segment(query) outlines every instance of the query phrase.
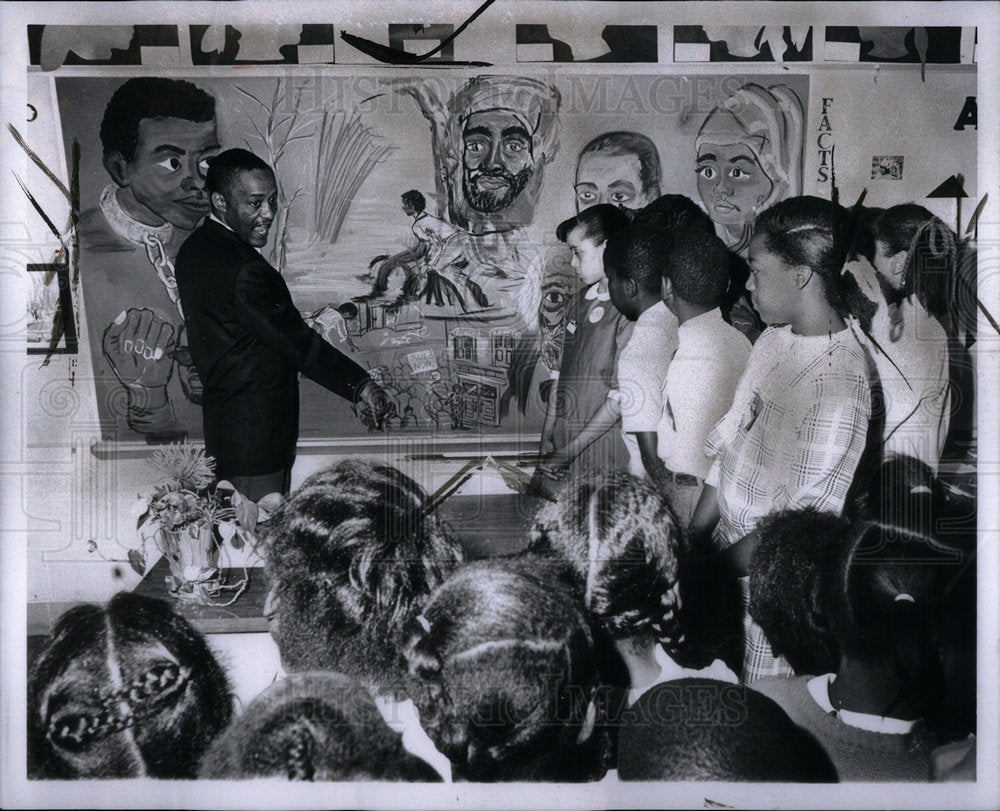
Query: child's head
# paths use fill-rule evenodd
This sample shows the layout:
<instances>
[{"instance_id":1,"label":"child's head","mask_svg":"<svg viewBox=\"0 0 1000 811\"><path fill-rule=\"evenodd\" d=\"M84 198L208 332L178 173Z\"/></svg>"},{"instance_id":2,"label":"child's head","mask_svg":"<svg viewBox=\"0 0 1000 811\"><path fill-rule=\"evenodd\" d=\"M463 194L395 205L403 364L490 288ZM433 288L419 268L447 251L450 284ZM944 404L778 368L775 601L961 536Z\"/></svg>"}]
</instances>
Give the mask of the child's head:
<instances>
[{"instance_id":1,"label":"child's head","mask_svg":"<svg viewBox=\"0 0 1000 811\"><path fill-rule=\"evenodd\" d=\"M608 288L613 305L628 319L634 321L650 306L660 300L661 273L664 254L671 243L663 232L648 226L631 226L615 233L607 240L603 256L604 271L608 279Z\"/></svg>"},{"instance_id":2,"label":"child's head","mask_svg":"<svg viewBox=\"0 0 1000 811\"><path fill-rule=\"evenodd\" d=\"M903 297L914 294L927 311L942 320L947 314L954 295L953 288L958 257L958 246L955 234L948 226L924 207L910 203L894 206L884 211L873 221L871 226L875 249L873 264L886 285Z\"/></svg>"},{"instance_id":3,"label":"child's head","mask_svg":"<svg viewBox=\"0 0 1000 811\"><path fill-rule=\"evenodd\" d=\"M903 528L916 533L933 537L937 535L939 520L947 525L946 498L941 483L927 463L912 456L897 454L889 454L871 475L867 488L860 489L853 507L854 512L858 519L872 521Z\"/></svg>"},{"instance_id":4,"label":"child's head","mask_svg":"<svg viewBox=\"0 0 1000 811\"><path fill-rule=\"evenodd\" d=\"M765 322L770 324L790 321L797 307L807 299L825 301L838 315L847 316L851 310L841 273L846 255L846 236L850 216L846 210L830 201L818 197L804 196L784 200L770 207L757 217L748 253L751 274L747 285L752 294L754 305Z\"/></svg>"},{"instance_id":5,"label":"child's head","mask_svg":"<svg viewBox=\"0 0 1000 811\"><path fill-rule=\"evenodd\" d=\"M649 226L663 233L670 240L678 234L693 230L715 234L715 228L711 218L691 198L678 194L666 194L659 197L632 215L633 225Z\"/></svg>"},{"instance_id":6,"label":"child's head","mask_svg":"<svg viewBox=\"0 0 1000 811\"><path fill-rule=\"evenodd\" d=\"M713 780L741 782L836 782L836 773L825 752L811 735L798 727L774 701L746 686L704 679L687 678L658 684L644 693L630 709L619 735L618 772L620 779L628 781L670 781Z\"/></svg>"},{"instance_id":7,"label":"child's head","mask_svg":"<svg viewBox=\"0 0 1000 811\"><path fill-rule=\"evenodd\" d=\"M852 532L849 522L836 514L810 508L780 511L763 518L758 526L759 542L752 556L750 571L750 615L763 630L774 652L785 657L797 674L821 674L835 671L839 663L839 648L826 613L825 594L827 571L842 560L843 549Z\"/></svg>"},{"instance_id":8,"label":"child's head","mask_svg":"<svg viewBox=\"0 0 1000 811\"><path fill-rule=\"evenodd\" d=\"M276 614L274 633L286 670L335 670L349 674L376 690L392 690L406 670L398 649L401 630L405 623L420 611L424 601L461 559L460 547L447 536L434 516L425 514L426 494L415 481L391 466L355 460L340 463L307 479L283 504L267 524L267 568Z\"/></svg>"},{"instance_id":9,"label":"child's head","mask_svg":"<svg viewBox=\"0 0 1000 811\"><path fill-rule=\"evenodd\" d=\"M592 702L598 681L594 642L585 614L568 589L546 567L528 559L519 561L493 559L465 565L438 589L413 623L405 650L413 682L411 693L420 713L421 722L438 749L451 760L457 778L473 781L578 781L599 777L600 767L589 744L594 721Z\"/></svg>"},{"instance_id":10,"label":"child's head","mask_svg":"<svg viewBox=\"0 0 1000 811\"><path fill-rule=\"evenodd\" d=\"M674 313L678 309L678 299L701 310L708 311L719 307L726 293L729 284L731 255L720 238L711 232L693 229L676 234L670 249L661 260L663 300Z\"/></svg>"},{"instance_id":11,"label":"child's head","mask_svg":"<svg viewBox=\"0 0 1000 811\"><path fill-rule=\"evenodd\" d=\"M122 778L126 777L195 778L200 757L211 741L227 726L233 710L226 676L199 633L163 601L125 592L115 595L105 608L92 605L77 605L59 618L48 642L35 663L28 678L28 748L29 776L36 778Z\"/></svg>"},{"instance_id":12,"label":"child's head","mask_svg":"<svg viewBox=\"0 0 1000 811\"><path fill-rule=\"evenodd\" d=\"M942 579L954 572L955 555L929 538L901 529L877 523L867 523L850 536L839 566L830 568L826 609L832 630L843 656L900 682L899 694L893 706L886 706L882 714L893 718L894 705L902 701L925 712L939 693L940 665L932 619L941 615Z\"/></svg>"},{"instance_id":13,"label":"child's head","mask_svg":"<svg viewBox=\"0 0 1000 811\"><path fill-rule=\"evenodd\" d=\"M681 535L668 504L650 483L626 473L596 475L562 489L558 502L544 506L537 514L532 534L533 548L539 551L550 550L569 563L586 607L616 639L653 637L672 649L681 641L677 615L680 607L678 577Z\"/></svg>"},{"instance_id":14,"label":"child's head","mask_svg":"<svg viewBox=\"0 0 1000 811\"><path fill-rule=\"evenodd\" d=\"M573 253L572 263L583 284L590 285L597 283L604 277L603 254L605 243L612 234L628 226L628 217L621 209L609 204L601 204L583 210L576 216L561 222L557 228L557 238L568 245Z\"/></svg>"},{"instance_id":15,"label":"child's head","mask_svg":"<svg viewBox=\"0 0 1000 811\"><path fill-rule=\"evenodd\" d=\"M378 780L439 781L439 776L430 766L404 749L400 736L387 726L369 693L360 685L340 673L302 673L292 675L272 685L254 699L243 714L216 740L203 759L199 777L206 779L244 779L260 777L286 777L290 780L307 781Z\"/></svg>"}]
</instances>

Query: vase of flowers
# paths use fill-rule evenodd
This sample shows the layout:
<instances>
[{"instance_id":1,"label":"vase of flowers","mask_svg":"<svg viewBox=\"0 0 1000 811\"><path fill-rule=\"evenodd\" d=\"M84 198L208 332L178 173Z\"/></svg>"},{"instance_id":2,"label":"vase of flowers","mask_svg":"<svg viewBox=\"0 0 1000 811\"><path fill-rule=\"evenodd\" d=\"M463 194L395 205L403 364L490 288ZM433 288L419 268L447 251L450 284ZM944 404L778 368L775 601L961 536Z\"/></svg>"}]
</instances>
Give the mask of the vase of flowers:
<instances>
[{"instance_id":1,"label":"vase of flowers","mask_svg":"<svg viewBox=\"0 0 1000 811\"><path fill-rule=\"evenodd\" d=\"M248 583L248 576L233 584L225 583L219 564L220 549L228 543L235 549L256 545L254 531L262 516L260 507L237 492L228 481L215 482L214 461L202 449L182 444L158 449L149 462L160 476L153 493L140 497L140 511L137 526L143 547L129 551L129 562L140 575L146 571L146 545L151 542L167 561L171 572L166 578L169 593L177 599L208 605L229 605L241 595Z\"/></svg>"}]
</instances>

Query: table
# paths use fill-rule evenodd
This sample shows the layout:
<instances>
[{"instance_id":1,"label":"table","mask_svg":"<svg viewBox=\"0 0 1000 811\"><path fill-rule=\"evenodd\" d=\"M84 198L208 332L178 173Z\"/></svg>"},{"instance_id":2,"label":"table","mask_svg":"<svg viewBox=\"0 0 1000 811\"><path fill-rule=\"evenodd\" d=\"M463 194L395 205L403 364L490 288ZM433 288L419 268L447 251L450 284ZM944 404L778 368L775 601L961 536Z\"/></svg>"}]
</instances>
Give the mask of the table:
<instances>
[{"instance_id":1,"label":"table","mask_svg":"<svg viewBox=\"0 0 1000 811\"><path fill-rule=\"evenodd\" d=\"M545 502L541 499L516 493L503 494L455 495L444 501L437 509L438 516L463 547L469 560L513 554L525 548L535 512ZM204 606L173 599L168 592L164 577L170 572L166 561L161 558L134 589L136 593L167 600L198 630L206 634L268 632L267 623L262 614L268 588L262 567L224 569L227 584L238 582L246 571L251 582L233 605L226 607ZM73 603L56 602L28 604L28 636L43 636L49 633L57 620ZM228 598L219 597L222 603Z\"/></svg>"}]
</instances>

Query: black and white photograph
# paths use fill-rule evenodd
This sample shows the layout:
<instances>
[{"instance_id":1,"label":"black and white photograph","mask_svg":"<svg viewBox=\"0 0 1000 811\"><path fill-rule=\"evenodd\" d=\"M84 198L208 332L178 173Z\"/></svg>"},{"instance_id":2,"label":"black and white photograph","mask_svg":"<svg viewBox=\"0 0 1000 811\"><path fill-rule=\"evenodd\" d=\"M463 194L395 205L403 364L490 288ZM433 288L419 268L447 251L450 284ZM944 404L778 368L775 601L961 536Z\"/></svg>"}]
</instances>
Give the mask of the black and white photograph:
<instances>
[{"instance_id":1,"label":"black and white photograph","mask_svg":"<svg viewBox=\"0 0 1000 811\"><path fill-rule=\"evenodd\" d=\"M1000 361L1000 7L990 3L621 2L582 0L391 0L383 2L2 3L2 264L2 648L0 805L7 808L824 808L993 808L999 804Z\"/></svg>"}]
</instances>

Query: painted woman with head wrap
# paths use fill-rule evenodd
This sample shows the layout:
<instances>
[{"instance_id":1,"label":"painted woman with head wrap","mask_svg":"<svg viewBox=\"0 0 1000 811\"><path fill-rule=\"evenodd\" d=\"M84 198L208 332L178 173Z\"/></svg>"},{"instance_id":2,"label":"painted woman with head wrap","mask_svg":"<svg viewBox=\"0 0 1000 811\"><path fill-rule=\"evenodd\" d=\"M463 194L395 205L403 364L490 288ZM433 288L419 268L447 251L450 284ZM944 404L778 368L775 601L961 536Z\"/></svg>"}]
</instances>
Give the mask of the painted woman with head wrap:
<instances>
[{"instance_id":1,"label":"painted woman with head wrap","mask_svg":"<svg viewBox=\"0 0 1000 811\"><path fill-rule=\"evenodd\" d=\"M783 85L766 88L749 82L715 107L706 118L696 137L696 166L698 191L705 209L716 224L718 233L732 250L745 255L752 233L752 224L757 214L778 201L801 194L803 131L803 112L800 100L791 89Z\"/></svg>"}]
</instances>

